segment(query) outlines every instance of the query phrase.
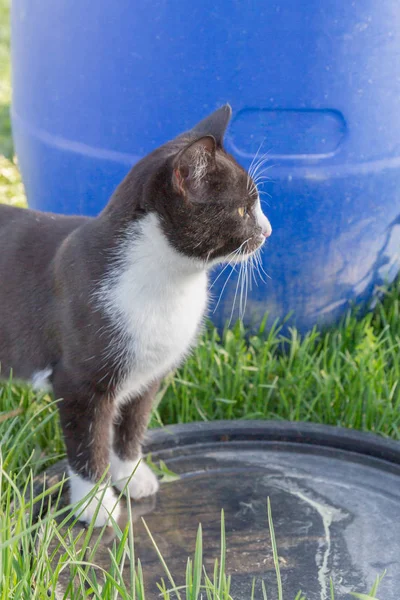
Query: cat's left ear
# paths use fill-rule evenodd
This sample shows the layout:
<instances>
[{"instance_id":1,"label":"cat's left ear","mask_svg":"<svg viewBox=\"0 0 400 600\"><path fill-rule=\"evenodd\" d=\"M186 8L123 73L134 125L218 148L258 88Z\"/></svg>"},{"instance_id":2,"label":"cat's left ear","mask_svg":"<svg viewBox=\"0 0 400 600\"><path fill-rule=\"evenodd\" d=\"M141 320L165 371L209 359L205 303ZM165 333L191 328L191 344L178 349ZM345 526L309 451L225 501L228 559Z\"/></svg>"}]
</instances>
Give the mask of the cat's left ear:
<instances>
[{"instance_id":1,"label":"cat's left ear","mask_svg":"<svg viewBox=\"0 0 400 600\"><path fill-rule=\"evenodd\" d=\"M189 193L193 193L200 192L203 183L208 173L215 168L215 163L216 141L213 136L207 135L190 144L183 150L179 154L175 162L173 173L173 183L175 188L181 195L185 196Z\"/></svg>"},{"instance_id":2,"label":"cat's left ear","mask_svg":"<svg viewBox=\"0 0 400 600\"><path fill-rule=\"evenodd\" d=\"M212 135L216 141L218 146L222 148L224 136L232 115L232 110L230 105L226 104L209 115L192 128L192 133L198 136L207 135Z\"/></svg>"}]
</instances>

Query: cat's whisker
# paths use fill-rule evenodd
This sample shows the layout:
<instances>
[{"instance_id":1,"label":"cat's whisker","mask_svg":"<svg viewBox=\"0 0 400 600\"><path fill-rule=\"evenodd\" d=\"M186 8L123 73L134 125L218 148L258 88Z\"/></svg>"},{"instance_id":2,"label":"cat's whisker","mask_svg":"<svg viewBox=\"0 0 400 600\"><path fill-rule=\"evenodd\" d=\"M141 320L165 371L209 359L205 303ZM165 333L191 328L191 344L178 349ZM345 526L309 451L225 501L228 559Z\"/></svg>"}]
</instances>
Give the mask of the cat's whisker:
<instances>
[{"instance_id":1,"label":"cat's whisker","mask_svg":"<svg viewBox=\"0 0 400 600\"><path fill-rule=\"evenodd\" d=\"M235 307L237 295L240 287L239 306L239 318L243 321L244 312L246 308L248 284L247 285L248 269L248 260L241 262L239 274L238 279L236 285L235 296L234 296L231 314L229 321L229 325L231 323ZM251 238L246 239L241 246L241 248L248 242L249 242ZM240 252L241 256L245 256L245 252L244 249Z\"/></svg>"},{"instance_id":2,"label":"cat's whisker","mask_svg":"<svg viewBox=\"0 0 400 600\"><path fill-rule=\"evenodd\" d=\"M263 197L263 203L267 205L269 207L270 207L270 203L266 200ZM271 195L264 192L262 192L262 195L266 194L269 198L273 198L272 197Z\"/></svg>"},{"instance_id":3,"label":"cat's whisker","mask_svg":"<svg viewBox=\"0 0 400 600\"><path fill-rule=\"evenodd\" d=\"M263 181L256 184L256 187L259 194L263 194L268 195L271 199L271 195L266 191L265 192L264 185L265 183L273 181L268 179L268 180Z\"/></svg>"},{"instance_id":4,"label":"cat's whisker","mask_svg":"<svg viewBox=\"0 0 400 600\"><path fill-rule=\"evenodd\" d=\"M264 155L260 160L253 170L251 175L253 180L257 177L257 174L259 174L260 170L270 159L270 157L266 155ZM268 167L265 167L265 169L266 171Z\"/></svg>"},{"instance_id":5,"label":"cat's whisker","mask_svg":"<svg viewBox=\"0 0 400 600\"><path fill-rule=\"evenodd\" d=\"M257 161L253 166L250 172L252 179L254 179L254 178L259 171L259 170L269 159L268 152L263 154L262 154Z\"/></svg>"},{"instance_id":6,"label":"cat's whisker","mask_svg":"<svg viewBox=\"0 0 400 600\"><path fill-rule=\"evenodd\" d=\"M234 298L231 313L230 318L228 323L228 327L229 327L232 321L233 316L234 312L235 305L238 292L239 284L241 279L241 275L244 262L240 263L240 268L239 275L237 281Z\"/></svg>"},{"instance_id":7,"label":"cat's whisker","mask_svg":"<svg viewBox=\"0 0 400 600\"><path fill-rule=\"evenodd\" d=\"M262 261L261 258L261 250L257 257L257 262L258 270L260 277L264 282L265 283L267 283L263 278L261 274L262 271L263 275L269 279L271 279L271 278L268 274L263 267Z\"/></svg>"},{"instance_id":8,"label":"cat's whisker","mask_svg":"<svg viewBox=\"0 0 400 600\"><path fill-rule=\"evenodd\" d=\"M254 196L255 192L258 196L258 188L255 182L252 182L252 186L249 190L249 194Z\"/></svg>"},{"instance_id":9,"label":"cat's whisker","mask_svg":"<svg viewBox=\"0 0 400 600\"><path fill-rule=\"evenodd\" d=\"M249 278L249 288L251 292L252 290L252 276L251 278L252 273L253 255L252 255L249 260L248 262Z\"/></svg>"},{"instance_id":10,"label":"cat's whisker","mask_svg":"<svg viewBox=\"0 0 400 600\"><path fill-rule=\"evenodd\" d=\"M238 250L242 250L242 247L250 241L251 237L247 238L239 247ZM244 252L240 252L243 254L244 256Z\"/></svg>"},{"instance_id":11,"label":"cat's whisker","mask_svg":"<svg viewBox=\"0 0 400 600\"><path fill-rule=\"evenodd\" d=\"M242 265L240 273L239 282L239 286L238 293L239 291L238 298L238 316L240 320L241 318L241 307L243 288L243 272L244 266Z\"/></svg>"},{"instance_id":12,"label":"cat's whisker","mask_svg":"<svg viewBox=\"0 0 400 600\"><path fill-rule=\"evenodd\" d=\"M256 153L253 158L248 170L248 173L251 178L252 176L252 172L253 166L255 166L259 153L266 138L264 137L261 142L259 147Z\"/></svg>"},{"instance_id":13,"label":"cat's whisker","mask_svg":"<svg viewBox=\"0 0 400 600\"><path fill-rule=\"evenodd\" d=\"M262 144L261 144L258 150L256 155L253 159L248 171L248 187L249 193L253 194L253 193L257 191L257 178L262 178L265 171L272 167L271 166L263 168L261 172L259 171L268 160L268 153L261 156L259 160L255 162ZM251 186L249 186L249 176L251 179Z\"/></svg>"},{"instance_id":14,"label":"cat's whisker","mask_svg":"<svg viewBox=\"0 0 400 600\"><path fill-rule=\"evenodd\" d=\"M255 271L255 264L254 257L251 262L251 268L250 287L250 291L254 290L253 289L253 282L255 286L258 287L257 279Z\"/></svg>"},{"instance_id":15,"label":"cat's whisker","mask_svg":"<svg viewBox=\"0 0 400 600\"><path fill-rule=\"evenodd\" d=\"M227 258L232 257L227 263L209 287L209 290L213 289L212 288L227 268L229 267L239 254L241 249L242 245L246 243L249 240L246 240L240 247L227 256Z\"/></svg>"},{"instance_id":16,"label":"cat's whisker","mask_svg":"<svg viewBox=\"0 0 400 600\"><path fill-rule=\"evenodd\" d=\"M250 255L244 264L244 275L243 288L242 295L244 292L244 303L242 299L242 304L241 319L243 320L246 308L248 293L249 283L251 288L251 270L253 262L253 255Z\"/></svg>"},{"instance_id":17,"label":"cat's whisker","mask_svg":"<svg viewBox=\"0 0 400 600\"><path fill-rule=\"evenodd\" d=\"M218 280L223 274L228 267L232 266L232 269L233 271L235 268L236 267L231 265L235 257L233 257L223 268L219 273L218 275L209 287L208 289L211 290L214 286Z\"/></svg>"},{"instance_id":18,"label":"cat's whisker","mask_svg":"<svg viewBox=\"0 0 400 600\"><path fill-rule=\"evenodd\" d=\"M260 264L260 268L262 272L265 276L266 277L271 280L272 279L270 275L267 273L263 267L261 259L260 258L259 266Z\"/></svg>"},{"instance_id":19,"label":"cat's whisker","mask_svg":"<svg viewBox=\"0 0 400 600\"><path fill-rule=\"evenodd\" d=\"M246 271L247 263L243 263L242 275L241 280L240 290L239 305L239 317L241 321L243 318L243 304L244 286L246 274Z\"/></svg>"},{"instance_id":20,"label":"cat's whisker","mask_svg":"<svg viewBox=\"0 0 400 600\"><path fill-rule=\"evenodd\" d=\"M267 283L262 274L258 263L257 261L256 267L258 275L261 281L265 284Z\"/></svg>"},{"instance_id":21,"label":"cat's whisker","mask_svg":"<svg viewBox=\"0 0 400 600\"><path fill-rule=\"evenodd\" d=\"M255 184L258 185L263 186L265 183L274 181L271 178L264 175L260 175L255 181L254 179Z\"/></svg>"},{"instance_id":22,"label":"cat's whisker","mask_svg":"<svg viewBox=\"0 0 400 600\"><path fill-rule=\"evenodd\" d=\"M223 286L221 291L216 305L213 311L213 315L215 313L219 305L223 295L225 289L233 272L235 271L235 268L233 267L228 276Z\"/></svg>"},{"instance_id":23,"label":"cat's whisker","mask_svg":"<svg viewBox=\"0 0 400 600\"><path fill-rule=\"evenodd\" d=\"M247 172L247 183L246 187L248 192L249 192L249 190L252 184L252 180L251 177L250 172Z\"/></svg>"},{"instance_id":24,"label":"cat's whisker","mask_svg":"<svg viewBox=\"0 0 400 600\"><path fill-rule=\"evenodd\" d=\"M239 309L239 317L241 321L243 321L244 311L244 301L245 293L246 279L247 267L247 263L244 263L243 270L243 276L241 282L240 302Z\"/></svg>"},{"instance_id":25,"label":"cat's whisker","mask_svg":"<svg viewBox=\"0 0 400 600\"><path fill-rule=\"evenodd\" d=\"M242 277L241 278L241 287L239 307L239 319L243 320L245 313L247 302L248 293L249 285L251 286L251 281L249 269L250 269L252 264L253 256L250 256L248 260L243 263L243 269L241 272Z\"/></svg>"},{"instance_id":26,"label":"cat's whisker","mask_svg":"<svg viewBox=\"0 0 400 600\"><path fill-rule=\"evenodd\" d=\"M252 282L254 281L255 284L258 288L258 284L255 271L256 263L256 254L251 257L251 271L250 288L251 292L252 290Z\"/></svg>"},{"instance_id":27,"label":"cat's whisker","mask_svg":"<svg viewBox=\"0 0 400 600\"><path fill-rule=\"evenodd\" d=\"M245 287L245 291L244 306L242 320L243 320L246 309L247 303L248 294L249 284L249 278L250 274L249 271L250 267L249 263L246 263L246 274Z\"/></svg>"},{"instance_id":28,"label":"cat's whisker","mask_svg":"<svg viewBox=\"0 0 400 600\"><path fill-rule=\"evenodd\" d=\"M255 186L258 188L263 188L266 183L271 183L272 181L272 179L267 177L262 177L256 181L254 181Z\"/></svg>"},{"instance_id":29,"label":"cat's whisker","mask_svg":"<svg viewBox=\"0 0 400 600\"><path fill-rule=\"evenodd\" d=\"M261 249L260 248L252 255L251 260L251 274L255 284L258 288L257 276L256 278L256 272L258 266L257 262L259 254Z\"/></svg>"},{"instance_id":30,"label":"cat's whisker","mask_svg":"<svg viewBox=\"0 0 400 600\"><path fill-rule=\"evenodd\" d=\"M205 261L205 264L208 265L212 251L210 251L209 253L208 251L207 257Z\"/></svg>"},{"instance_id":31,"label":"cat's whisker","mask_svg":"<svg viewBox=\"0 0 400 600\"><path fill-rule=\"evenodd\" d=\"M244 247L252 237L249 237L234 251L230 255L231 259L225 266L218 275L209 288L210 289L213 287L219 278L229 266L231 266L231 270L225 282L219 295L217 303L213 311L213 315L218 307L222 298L225 289L232 275L235 270L235 266L232 266L233 261L237 259L238 256L245 256L245 251ZM229 323L230 325L238 291L238 286L242 281L244 270L246 263L241 260L234 300L231 316ZM241 295L242 297L242 290Z\"/></svg>"},{"instance_id":32,"label":"cat's whisker","mask_svg":"<svg viewBox=\"0 0 400 600\"><path fill-rule=\"evenodd\" d=\"M256 187L258 183L258 182L262 180L262 179L266 177L265 175L261 174L260 174L257 176L252 177L252 182Z\"/></svg>"},{"instance_id":33,"label":"cat's whisker","mask_svg":"<svg viewBox=\"0 0 400 600\"><path fill-rule=\"evenodd\" d=\"M253 174L253 180L254 180L260 177L265 177L265 173L271 169L276 165L273 164L267 165L264 163L263 167L260 171L259 169L256 174Z\"/></svg>"}]
</instances>

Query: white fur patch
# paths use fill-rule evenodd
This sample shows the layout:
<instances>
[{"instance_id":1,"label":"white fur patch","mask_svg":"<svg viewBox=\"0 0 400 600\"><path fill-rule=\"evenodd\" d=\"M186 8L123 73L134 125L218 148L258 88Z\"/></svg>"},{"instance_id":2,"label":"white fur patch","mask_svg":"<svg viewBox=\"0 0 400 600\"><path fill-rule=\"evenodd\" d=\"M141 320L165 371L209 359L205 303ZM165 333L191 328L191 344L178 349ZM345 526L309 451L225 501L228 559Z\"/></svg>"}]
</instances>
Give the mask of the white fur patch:
<instances>
[{"instance_id":1,"label":"white fur patch","mask_svg":"<svg viewBox=\"0 0 400 600\"><path fill-rule=\"evenodd\" d=\"M112 271L104 281L97 295L100 304L111 320L114 336L113 344L108 352L118 354L121 365L126 370L126 376L117 393L117 404L140 393L156 379L164 376L181 362L193 344L207 306L207 276L204 263L186 257L173 249L162 232L156 215L150 214L130 228L126 236L126 240L120 249L118 259Z\"/></svg>"},{"instance_id":2,"label":"white fur patch","mask_svg":"<svg viewBox=\"0 0 400 600\"><path fill-rule=\"evenodd\" d=\"M52 373L52 368L48 368L43 370L36 372L32 375L32 381L31 379L32 388L36 391L50 392L52 390L52 386L49 379Z\"/></svg>"},{"instance_id":3,"label":"white fur patch","mask_svg":"<svg viewBox=\"0 0 400 600\"><path fill-rule=\"evenodd\" d=\"M95 496L87 501L86 505L82 505L76 509L75 514L82 521L89 523L93 520L97 507L101 503L94 526L97 527L103 527L109 520L111 515L117 521L120 514L120 508L117 502L117 497L110 484L104 484L98 488ZM82 501L94 489L95 485L91 482L86 480L69 468L70 500L72 505Z\"/></svg>"},{"instance_id":4,"label":"white fur patch","mask_svg":"<svg viewBox=\"0 0 400 600\"><path fill-rule=\"evenodd\" d=\"M130 497L134 499L138 499L155 494L159 488L159 483L155 475L141 457L132 461L123 461L116 455L114 451L111 451L110 462L110 469L113 483L121 492L126 486Z\"/></svg>"},{"instance_id":5,"label":"white fur patch","mask_svg":"<svg viewBox=\"0 0 400 600\"><path fill-rule=\"evenodd\" d=\"M196 149L195 158L195 164L193 173L193 177L194 183L196 187L200 184L205 175L206 175L209 164L209 159L210 155L205 148L200 147Z\"/></svg>"},{"instance_id":6,"label":"white fur patch","mask_svg":"<svg viewBox=\"0 0 400 600\"><path fill-rule=\"evenodd\" d=\"M257 224L261 227L263 235L266 237L270 236L272 232L272 228L270 223L268 219L265 215L262 210L260 199L259 197L255 206L255 215L257 222Z\"/></svg>"}]
</instances>

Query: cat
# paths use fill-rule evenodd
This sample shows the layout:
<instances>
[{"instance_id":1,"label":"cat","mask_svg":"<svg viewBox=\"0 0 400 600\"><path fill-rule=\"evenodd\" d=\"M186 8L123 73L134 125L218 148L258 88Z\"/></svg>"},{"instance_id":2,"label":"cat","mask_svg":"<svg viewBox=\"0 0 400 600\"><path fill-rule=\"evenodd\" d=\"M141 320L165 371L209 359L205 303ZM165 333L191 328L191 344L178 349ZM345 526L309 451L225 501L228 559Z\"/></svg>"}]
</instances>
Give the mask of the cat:
<instances>
[{"instance_id":1,"label":"cat","mask_svg":"<svg viewBox=\"0 0 400 600\"><path fill-rule=\"evenodd\" d=\"M136 499L157 493L159 481L141 457L141 445L147 426L155 394L163 377L182 362L194 345L206 313L208 298L208 272L213 265L232 259L245 260L260 248L271 233L271 225L262 210L256 185L248 174L223 148L223 138L231 117L231 108L226 104L188 131L150 153L136 164L117 188L106 207L96 218L57 215L2 205L0 211L0 360L2 376L33 381L36 388L49 385L59 402L58 406L69 466L71 503L81 502L106 472L106 477L96 496L76 510L82 521L101 527L108 522L111 512L116 520L120 511L112 484L120 491L126 487L131 498Z\"/></svg>"}]
</instances>

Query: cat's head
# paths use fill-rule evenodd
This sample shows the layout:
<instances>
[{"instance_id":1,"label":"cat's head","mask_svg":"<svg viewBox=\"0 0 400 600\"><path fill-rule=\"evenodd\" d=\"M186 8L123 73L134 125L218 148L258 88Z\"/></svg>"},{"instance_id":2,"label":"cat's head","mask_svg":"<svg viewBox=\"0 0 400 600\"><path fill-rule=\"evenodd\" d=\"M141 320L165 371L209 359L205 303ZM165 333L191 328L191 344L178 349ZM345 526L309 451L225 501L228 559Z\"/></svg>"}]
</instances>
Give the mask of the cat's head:
<instances>
[{"instance_id":1,"label":"cat's head","mask_svg":"<svg viewBox=\"0 0 400 600\"><path fill-rule=\"evenodd\" d=\"M271 233L271 225L262 210L256 185L249 175L223 147L223 138L231 117L230 105L225 105L200 122L194 128L162 146L142 160L133 170L138 175L137 180L143 184L140 196L140 206L143 211L157 213L160 228L170 243L180 254L212 264L231 258L235 251L237 260L245 259L257 250Z\"/></svg>"}]
</instances>

